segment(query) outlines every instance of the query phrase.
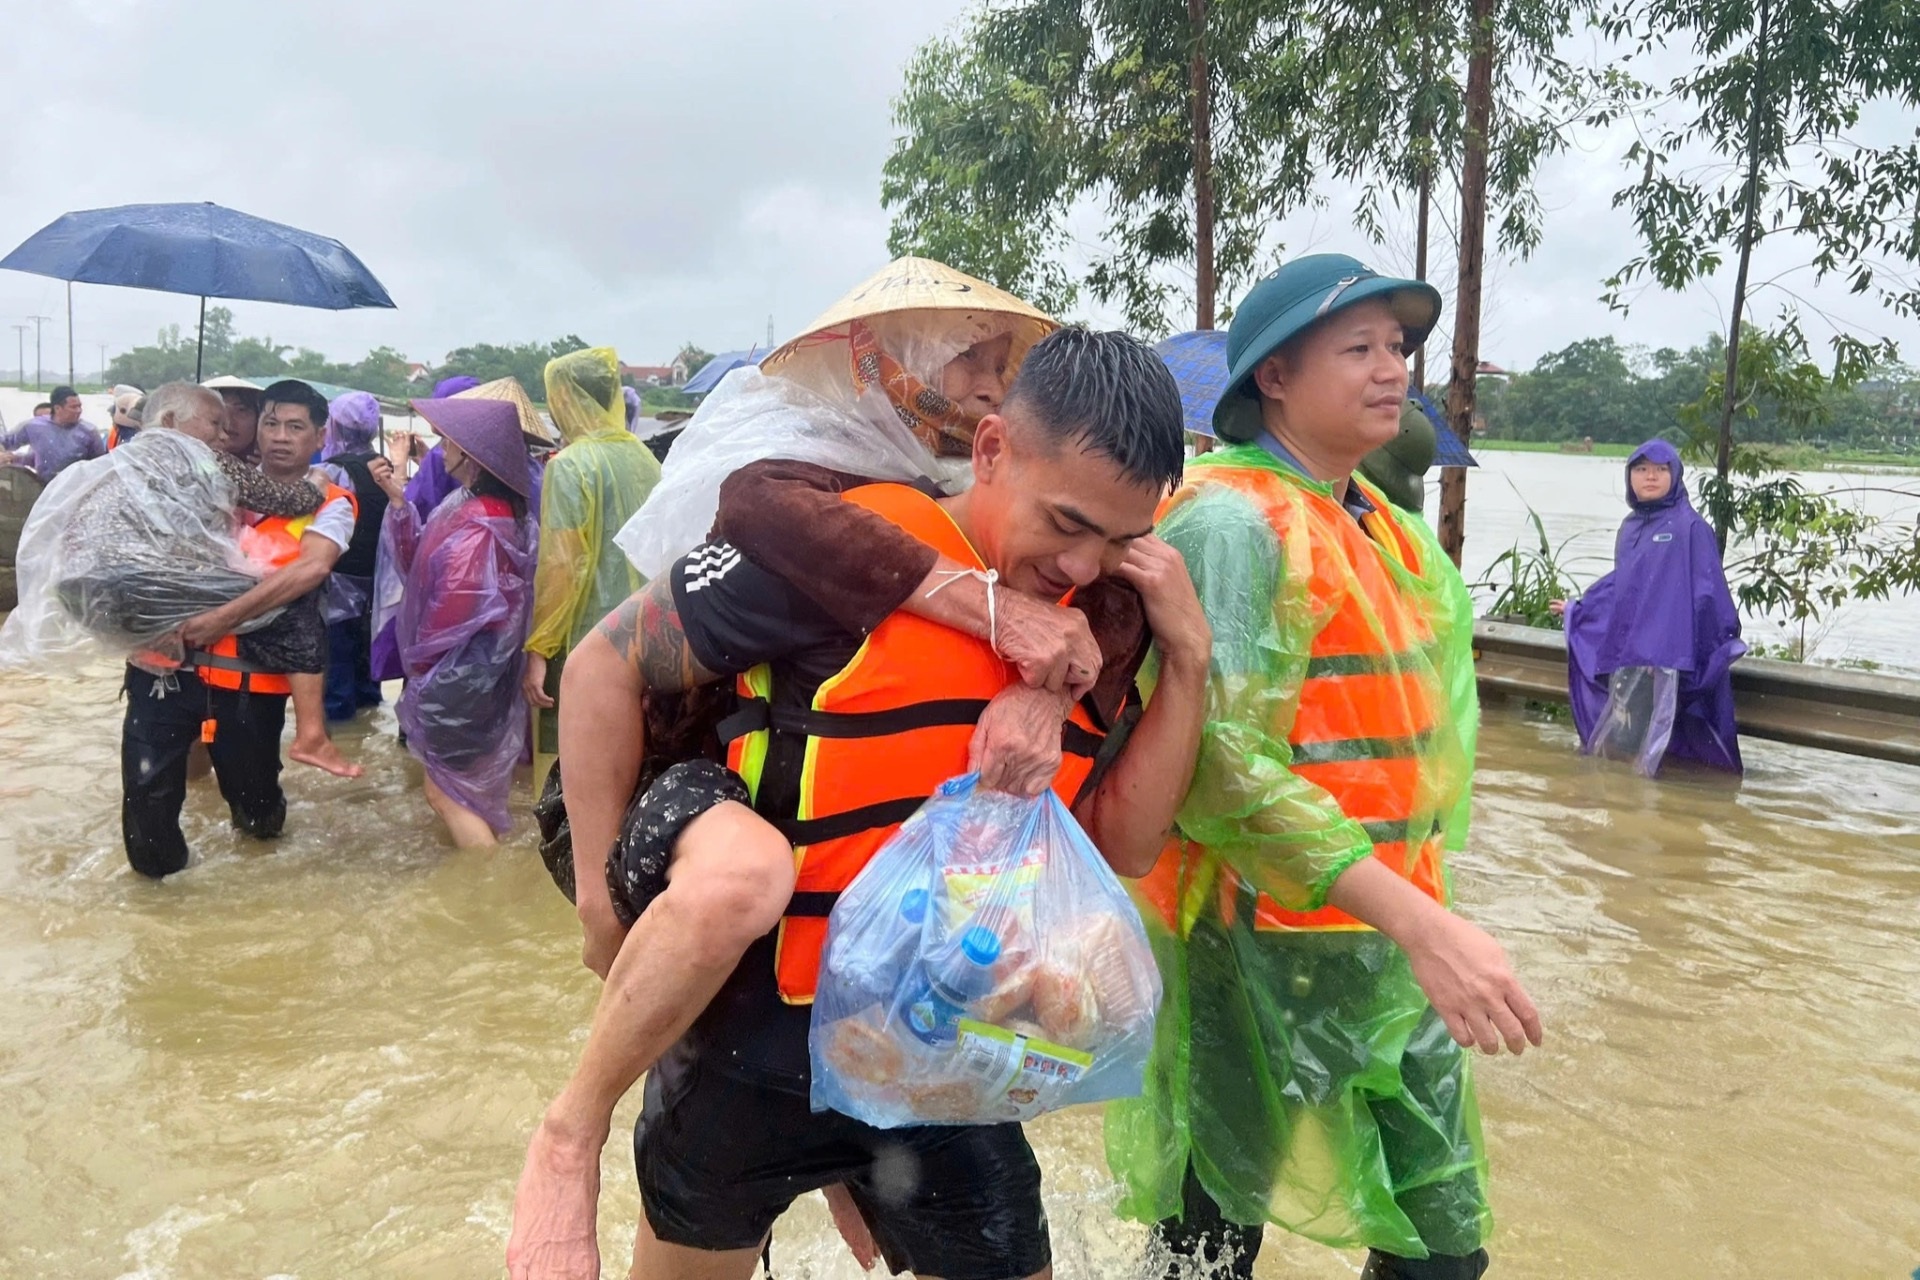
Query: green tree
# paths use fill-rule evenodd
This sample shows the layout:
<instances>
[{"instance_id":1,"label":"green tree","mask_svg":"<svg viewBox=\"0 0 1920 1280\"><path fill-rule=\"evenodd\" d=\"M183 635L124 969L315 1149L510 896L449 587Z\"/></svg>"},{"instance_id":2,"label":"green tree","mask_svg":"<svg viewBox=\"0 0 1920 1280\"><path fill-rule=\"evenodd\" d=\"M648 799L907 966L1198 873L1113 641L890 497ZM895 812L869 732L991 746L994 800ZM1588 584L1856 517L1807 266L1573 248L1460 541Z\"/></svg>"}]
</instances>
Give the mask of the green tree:
<instances>
[{"instance_id":1,"label":"green tree","mask_svg":"<svg viewBox=\"0 0 1920 1280\"><path fill-rule=\"evenodd\" d=\"M532 342L505 346L483 343L460 348L450 352L435 376L441 378L461 374L475 377L484 382L510 376L516 378L536 402L543 402L545 397L544 371L548 362L556 357L587 347L588 343L576 335L569 335L546 343Z\"/></svg>"},{"instance_id":2,"label":"green tree","mask_svg":"<svg viewBox=\"0 0 1920 1280\"><path fill-rule=\"evenodd\" d=\"M1715 272L1731 255L1735 268L1713 458L1722 481L1733 471L1734 427L1743 399L1739 378L1753 251L1769 235L1806 241L1816 278L1841 272L1856 293L1876 292L1893 310L1910 315L1920 308L1920 289L1887 264L1920 261L1920 142L1867 146L1854 133L1867 104L1879 102L1910 110L1920 105L1920 11L1905 0L1622 0L1601 24L1610 36L1630 41L1641 53L1685 48L1693 54L1688 70L1665 85L1662 105L1675 116L1630 147L1625 160L1641 174L1614 199L1635 218L1642 249L1607 282L1609 301L1624 308L1629 287L1643 278L1677 290ZM1842 332L1833 341L1835 375L1842 382L1857 381L1875 359L1891 358L1894 344ZM1688 168L1686 161L1704 150L1713 160Z\"/></svg>"},{"instance_id":3,"label":"green tree","mask_svg":"<svg viewBox=\"0 0 1920 1280\"><path fill-rule=\"evenodd\" d=\"M1121 305L1131 325L1145 332L1165 331L1177 296L1191 297L1195 327L1212 328L1217 317L1216 298L1252 277L1271 221L1306 198L1311 178L1305 125L1311 97L1299 74L1301 29L1293 7L1270 0L1189 0L1185 5L1124 3L1119 0L1026 0L977 10L956 35L931 41L910 62L895 116L904 133L883 171L882 201L895 212L889 248L939 257L1059 312L1073 307L1083 284L1096 298ZM1104 208L1103 246L1081 280L1060 259L1071 247L1068 216L1082 202Z\"/></svg>"}]
</instances>

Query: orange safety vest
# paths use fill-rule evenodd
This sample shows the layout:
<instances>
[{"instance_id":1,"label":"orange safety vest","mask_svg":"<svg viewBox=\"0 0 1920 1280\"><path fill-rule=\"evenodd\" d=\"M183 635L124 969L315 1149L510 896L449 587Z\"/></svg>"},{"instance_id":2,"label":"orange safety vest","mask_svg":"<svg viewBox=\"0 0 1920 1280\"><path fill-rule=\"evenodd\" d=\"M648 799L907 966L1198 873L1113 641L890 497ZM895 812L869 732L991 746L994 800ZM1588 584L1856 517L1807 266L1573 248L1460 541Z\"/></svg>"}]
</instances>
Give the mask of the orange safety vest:
<instances>
[{"instance_id":1,"label":"orange safety vest","mask_svg":"<svg viewBox=\"0 0 1920 1280\"><path fill-rule=\"evenodd\" d=\"M238 657L238 636L229 633L208 650L191 652L190 658L203 683L216 688L265 694L290 695L292 686L284 674L258 671ZM314 519L312 514L298 517L270 517L242 531L241 544L253 555L264 560L274 569L282 568L298 557L300 540ZM343 497L351 503L357 519L359 502L353 493L329 482L321 506Z\"/></svg>"},{"instance_id":2,"label":"orange safety vest","mask_svg":"<svg viewBox=\"0 0 1920 1280\"><path fill-rule=\"evenodd\" d=\"M1430 897L1444 903L1447 889L1441 863L1444 832L1431 813L1432 797L1424 796L1420 748L1441 726L1448 709L1429 672L1435 638L1430 619L1410 604L1394 577L1394 566L1419 574L1420 553L1377 490L1361 485L1376 508L1359 523L1335 500L1262 469L1222 466L1196 469L1195 483L1222 483L1245 494L1271 518L1303 506L1313 532L1305 584L1312 616L1323 621L1314 636L1289 738L1293 772L1329 793L1344 815L1363 826L1378 858ZM1222 919L1249 907L1257 930L1355 930L1369 927L1334 906L1307 912L1286 909L1223 867L1216 887ZM1191 850L1175 839L1138 890L1171 926L1183 915L1181 873L1198 865ZM1275 523L1283 549L1301 545ZM1191 495L1192 485L1168 504L1168 508Z\"/></svg>"},{"instance_id":3,"label":"orange safety vest","mask_svg":"<svg viewBox=\"0 0 1920 1280\"><path fill-rule=\"evenodd\" d=\"M989 700L1018 679L1016 672L983 640L898 610L879 624L844 668L821 684L808 710L773 705L773 674L768 666L755 667L736 682L740 708L719 727L730 767L746 781L758 809L795 845L796 890L776 938L775 978L783 1002L812 1003L831 905L899 826L945 781L968 771L972 731ZM937 502L907 485L871 484L848 491L841 498L876 513L958 563L981 569L985 564ZM1064 757L1052 790L1071 806L1091 773L1102 734L1084 707L1076 706L1063 730ZM783 758L801 760L797 785L777 789L798 798L792 813L769 812L768 749L777 734L804 739L804 752L784 752Z\"/></svg>"}]
</instances>

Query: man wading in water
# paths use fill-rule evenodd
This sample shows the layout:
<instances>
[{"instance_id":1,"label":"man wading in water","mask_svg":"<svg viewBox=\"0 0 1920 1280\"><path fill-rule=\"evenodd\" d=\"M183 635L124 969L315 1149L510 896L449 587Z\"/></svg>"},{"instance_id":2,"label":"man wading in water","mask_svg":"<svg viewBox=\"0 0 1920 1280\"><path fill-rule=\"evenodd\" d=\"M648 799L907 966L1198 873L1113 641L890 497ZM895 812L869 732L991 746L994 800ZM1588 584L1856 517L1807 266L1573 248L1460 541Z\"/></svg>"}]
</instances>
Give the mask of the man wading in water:
<instances>
[{"instance_id":1,"label":"man wading in water","mask_svg":"<svg viewBox=\"0 0 1920 1280\"><path fill-rule=\"evenodd\" d=\"M844 1183L893 1268L961 1280L1047 1274L1051 1259L1033 1154L1016 1125L879 1130L808 1108L807 1011L823 906L796 897L793 848L753 811L731 800L706 809L689 827L664 892L646 904L613 965L580 1067L535 1134L517 1197L508 1267L515 1278L595 1276L598 1163L615 1103L640 1074L652 1067L636 1151L645 1206L632 1275L655 1278L750 1276L773 1221L799 1193ZM1033 347L1000 413L981 420L973 445L974 488L938 503L908 485L871 484L845 496L1024 592L1051 600L1111 569L1140 589L1162 655L1158 691L1125 746L1089 790L1090 756L1068 755L1054 780L1115 868L1136 874L1156 857L1197 745L1208 636L1179 560L1146 533L1162 492L1180 473L1183 440L1177 390L1157 357L1130 337L1068 330ZM818 689L856 687L880 661L917 673L890 694L904 706L992 696L1017 678L983 640L896 612L863 644L786 581L737 556L716 558L700 547L626 605L575 651L567 682L594 695L572 700L562 739L567 786L576 822L617 830L643 751L640 710L646 692L682 690L761 667L773 707L810 706ZM898 824L884 817L862 822L846 796L809 794L807 812L840 825L814 834L806 849L851 878ZM904 731L869 724L868 737L899 733L899 794L920 798L968 766L969 733L940 734L934 747ZM757 776L762 808L811 787L798 761L835 750L834 739L779 731ZM1090 753L1104 728L1089 711L1074 711ZM831 898L833 886L809 885L808 899ZM904 1160L918 1176L886 1176Z\"/></svg>"},{"instance_id":2,"label":"man wading in water","mask_svg":"<svg viewBox=\"0 0 1920 1280\"><path fill-rule=\"evenodd\" d=\"M1153 1224L1179 1275L1195 1261L1249 1278L1267 1221L1336 1247L1367 1247L1366 1280L1474 1280L1487 1267L1485 1161L1465 1047L1518 1052L1541 1041L1540 1019L1492 938L1448 909L1447 855L1465 846L1478 715L1467 590L1428 529L1353 475L1362 458L1396 436L1407 389L1407 356L1438 319L1440 296L1426 283L1385 278L1342 254L1293 261L1257 285L1235 313L1228 344L1231 380L1213 415L1224 448L1196 461L1158 527L1186 557L1215 638L1203 746L1178 822L1183 839L1141 885L1166 991L1145 1097L1117 1102L1107 1110L1108 1159L1127 1188L1120 1213Z\"/></svg>"}]
</instances>

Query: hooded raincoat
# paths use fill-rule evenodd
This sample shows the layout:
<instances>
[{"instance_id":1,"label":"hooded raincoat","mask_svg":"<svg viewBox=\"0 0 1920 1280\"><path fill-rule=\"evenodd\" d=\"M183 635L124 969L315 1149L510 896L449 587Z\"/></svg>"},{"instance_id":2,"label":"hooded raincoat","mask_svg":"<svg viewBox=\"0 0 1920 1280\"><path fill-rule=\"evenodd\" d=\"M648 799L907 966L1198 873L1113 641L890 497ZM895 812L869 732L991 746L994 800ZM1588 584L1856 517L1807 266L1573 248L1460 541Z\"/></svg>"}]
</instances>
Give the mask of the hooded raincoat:
<instances>
[{"instance_id":1,"label":"hooded raincoat","mask_svg":"<svg viewBox=\"0 0 1920 1280\"><path fill-rule=\"evenodd\" d=\"M1228 1221L1255 1228L1268 1221L1331 1246L1376 1248L1402 1257L1473 1254L1490 1229L1477 1105L1467 1062L1414 980L1403 952L1387 938L1325 906L1334 879L1361 859L1375 856L1445 904L1449 857L1465 843L1478 716L1468 591L1426 525L1355 479L1375 509L1364 528L1325 485L1305 477L1257 445L1235 445L1195 460L1157 529L1184 557L1215 635L1206 720L1194 781L1178 817L1177 838L1138 890L1166 989L1144 1096L1108 1107L1108 1160L1125 1187L1120 1212L1148 1223L1181 1217L1186 1179L1193 1176Z\"/></svg>"},{"instance_id":2,"label":"hooded raincoat","mask_svg":"<svg viewBox=\"0 0 1920 1280\"><path fill-rule=\"evenodd\" d=\"M1691 506L1678 451L1662 439L1643 446L1628 459L1626 495L1631 512L1617 533L1614 570L1599 580L1567 610L1570 699L1584 752L1632 760L1640 772L1652 777L1667 757L1682 757L1722 770L1741 771L1730 670L1746 648L1712 528ZM1673 482L1664 498L1642 502L1632 492L1631 471L1641 461L1667 466Z\"/></svg>"},{"instance_id":3,"label":"hooded raincoat","mask_svg":"<svg viewBox=\"0 0 1920 1280\"><path fill-rule=\"evenodd\" d=\"M611 348L591 348L557 358L546 367L548 408L566 444L547 466L542 485L541 549L529 650L550 657L568 652L595 625L644 583L613 542L618 531L644 503L661 476L660 463L627 429L617 356Z\"/></svg>"},{"instance_id":4,"label":"hooded raincoat","mask_svg":"<svg viewBox=\"0 0 1920 1280\"><path fill-rule=\"evenodd\" d=\"M405 583L393 629L407 685L396 710L410 752L421 761L429 777L458 804L484 818L497 834L508 829L507 794L527 743L528 719L521 684L532 599L536 538L529 520L515 518L504 499L476 496L462 488L446 498L423 524L410 502L389 504L382 529L381 575L399 574Z\"/></svg>"}]
</instances>

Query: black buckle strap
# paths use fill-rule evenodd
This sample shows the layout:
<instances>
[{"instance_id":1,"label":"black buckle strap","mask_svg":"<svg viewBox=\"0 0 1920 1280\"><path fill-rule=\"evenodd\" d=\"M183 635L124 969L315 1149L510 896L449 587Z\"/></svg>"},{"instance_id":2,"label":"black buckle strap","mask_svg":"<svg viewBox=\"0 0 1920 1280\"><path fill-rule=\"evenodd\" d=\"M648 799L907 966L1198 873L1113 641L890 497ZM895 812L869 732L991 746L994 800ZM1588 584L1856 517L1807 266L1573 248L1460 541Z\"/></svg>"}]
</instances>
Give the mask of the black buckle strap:
<instances>
[{"instance_id":1,"label":"black buckle strap","mask_svg":"<svg viewBox=\"0 0 1920 1280\"><path fill-rule=\"evenodd\" d=\"M771 819L772 823L790 843L797 847L841 839L867 831L903 823L926 802L927 796L917 796L884 801L813 819Z\"/></svg>"},{"instance_id":2,"label":"black buckle strap","mask_svg":"<svg viewBox=\"0 0 1920 1280\"><path fill-rule=\"evenodd\" d=\"M784 915L788 917L815 918L827 918L841 895L838 891L800 891L793 894Z\"/></svg>"},{"instance_id":3,"label":"black buckle strap","mask_svg":"<svg viewBox=\"0 0 1920 1280\"><path fill-rule=\"evenodd\" d=\"M723 744L752 733L770 729L823 739L852 739L884 737L924 728L975 725L988 702L978 699L941 699L919 702L888 710L869 712L830 712L771 705L764 698L740 698L736 710L720 722L717 730Z\"/></svg>"}]
</instances>

